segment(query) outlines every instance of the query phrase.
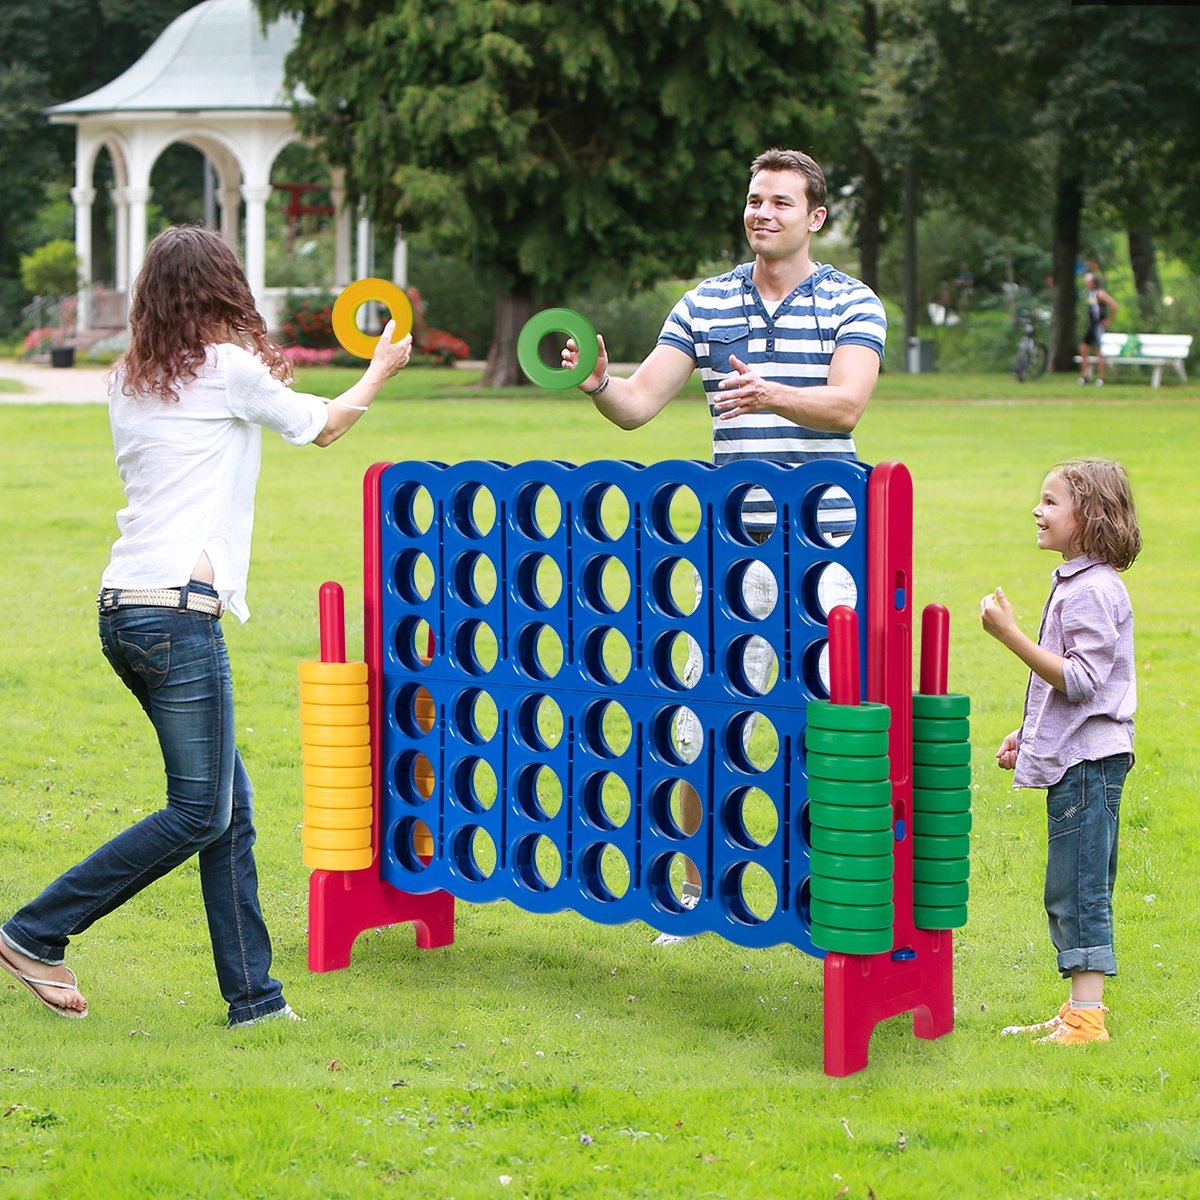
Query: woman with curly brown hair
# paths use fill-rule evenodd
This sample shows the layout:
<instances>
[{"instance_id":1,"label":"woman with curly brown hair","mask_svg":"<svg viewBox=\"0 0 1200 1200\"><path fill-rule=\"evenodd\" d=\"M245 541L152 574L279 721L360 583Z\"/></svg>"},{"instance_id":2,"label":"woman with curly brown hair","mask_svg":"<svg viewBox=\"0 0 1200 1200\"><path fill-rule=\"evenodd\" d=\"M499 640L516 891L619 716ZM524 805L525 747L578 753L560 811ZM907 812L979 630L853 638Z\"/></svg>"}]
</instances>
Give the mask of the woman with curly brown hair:
<instances>
[{"instance_id":1,"label":"woman with curly brown hair","mask_svg":"<svg viewBox=\"0 0 1200 1200\"><path fill-rule=\"evenodd\" d=\"M228 609L243 622L249 615L245 597L263 426L295 445L330 445L366 412L382 384L409 361L411 337L394 343L389 323L361 380L332 402L293 390L287 358L271 343L236 256L215 232L201 227L174 227L159 234L148 248L130 312L130 346L110 377L110 423L127 505L117 514L119 534L101 582L99 627L102 652L153 723L167 772L166 803L58 878L0 928L0 965L54 1013L86 1018L89 1008L63 955L69 940L196 853L216 970L231 1027L294 1014L270 971L271 945L257 897L251 784L236 747L231 674L219 617Z\"/></svg>"}]
</instances>

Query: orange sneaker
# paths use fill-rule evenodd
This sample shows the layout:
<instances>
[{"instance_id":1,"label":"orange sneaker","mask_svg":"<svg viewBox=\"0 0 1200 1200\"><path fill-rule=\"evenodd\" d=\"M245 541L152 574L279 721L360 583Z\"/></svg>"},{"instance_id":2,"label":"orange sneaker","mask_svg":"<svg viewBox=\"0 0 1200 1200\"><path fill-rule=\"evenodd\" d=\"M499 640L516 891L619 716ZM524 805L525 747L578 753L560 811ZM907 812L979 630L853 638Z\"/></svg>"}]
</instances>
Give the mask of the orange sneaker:
<instances>
[{"instance_id":1,"label":"orange sneaker","mask_svg":"<svg viewBox=\"0 0 1200 1200\"><path fill-rule=\"evenodd\" d=\"M1064 1002L1057 1014L1048 1020L1038 1023L1026 1025L1017 1025L1004 1027L1001 1031L1002 1036L1008 1035L1042 1033L1049 1032L1057 1029L1062 1023L1070 1008L1069 1000Z\"/></svg>"},{"instance_id":2,"label":"orange sneaker","mask_svg":"<svg viewBox=\"0 0 1200 1200\"><path fill-rule=\"evenodd\" d=\"M1091 1042L1104 1042L1109 1040L1109 1035L1105 1027L1104 1016L1106 1009L1076 1009L1068 1006L1067 1011L1062 1017L1060 1023L1046 1036L1037 1039L1038 1043L1055 1043L1069 1045L1078 1045Z\"/></svg>"}]
</instances>

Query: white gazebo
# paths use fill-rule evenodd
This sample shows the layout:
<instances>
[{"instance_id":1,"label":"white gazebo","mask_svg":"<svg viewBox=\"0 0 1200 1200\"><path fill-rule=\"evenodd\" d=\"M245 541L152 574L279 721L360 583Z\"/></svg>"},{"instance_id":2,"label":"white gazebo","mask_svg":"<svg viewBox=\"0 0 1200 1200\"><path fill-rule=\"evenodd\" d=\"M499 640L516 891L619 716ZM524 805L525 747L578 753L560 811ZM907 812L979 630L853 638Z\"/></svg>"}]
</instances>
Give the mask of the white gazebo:
<instances>
[{"instance_id":1,"label":"white gazebo","mask_svg":"<svg viewBox=\"0 0 1200 1200\"><path fill-rule=\"evenodd\" d=\"M82 271L78 326L85 331L96 323L91 229L95 165L101 149L108 149L114 169L115 285L123 325L129 289L141 266L147 242L147 206L151 196L151 170L164 149L180 141L203 152L215 173L220 234L242 259L253 294L269 327L275 327L278 305L287 289L265 287L266 211L272 164L287 144L300 141L291 116L292 97L285 85L283 64L298 35L298 23L285 17L264 28L252 0L204 0L174 20L136 63L113 81L86 96L48 108L51 121L76 125L75 241ZM352 205L347 205L341 168L330 169L330 191L335 213L335 276L330 286L343 287L351 282ZM357 263L359 277L372 274L373 247L370 224L363 218L358 222ZM404 242L397 240L393 273L404 283ZM244 253L238 218L244 201ZM307 94L300 88L295 94L302 103Z\"/></svg>"}]
</instances>

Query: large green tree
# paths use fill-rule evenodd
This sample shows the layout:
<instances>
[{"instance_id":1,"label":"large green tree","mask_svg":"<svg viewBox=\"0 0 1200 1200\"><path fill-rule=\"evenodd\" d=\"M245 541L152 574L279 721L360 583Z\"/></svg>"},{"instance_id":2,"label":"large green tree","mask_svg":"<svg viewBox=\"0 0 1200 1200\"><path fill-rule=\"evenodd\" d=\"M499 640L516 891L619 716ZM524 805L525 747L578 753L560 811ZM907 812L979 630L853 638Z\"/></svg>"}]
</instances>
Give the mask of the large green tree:
<instances>
[{"instance_id":1,"label":"large green tree","mask_svg":"<svg viewBox=\"0 0 1200 1200\"><path fill-rule=\"evenodd\" d=\"M64 194L73 182L74 135L69 128L51 125L43 111L47 106L80 96L112 80L133 63L174 17L193 6L194 0L5 0L0 6L0 198L0 331L10 322L24 292L19 282L19 257L35 247L29 244L37 213L51 191Z\"/></svg>"},{"instance_id":2,"label":"large green tree","mask_svg":"<svg viewBox=\"0 0 1200 1200\"><path fill-rule=\"evenodd\" d=\"M347 172L349 189L366 197L377 221L424 231L439 245L487 267L498 280L493 340L484 381L497 386L523 382L514 357L517 334L533 312L602 279L623 278L635 284L670 272L691 273L704 258L737 253L748 162L768 145L802 146L821 158L845 154L841 142L853 133L838 117L856 90L859 55L840 0L811 0L806 5L725 0L578 0L570 5L500 0L257 0L265 14L295 13L304 23L289 71L316 99L297 113L299 122Z\"/></svg>"}]
</instances>

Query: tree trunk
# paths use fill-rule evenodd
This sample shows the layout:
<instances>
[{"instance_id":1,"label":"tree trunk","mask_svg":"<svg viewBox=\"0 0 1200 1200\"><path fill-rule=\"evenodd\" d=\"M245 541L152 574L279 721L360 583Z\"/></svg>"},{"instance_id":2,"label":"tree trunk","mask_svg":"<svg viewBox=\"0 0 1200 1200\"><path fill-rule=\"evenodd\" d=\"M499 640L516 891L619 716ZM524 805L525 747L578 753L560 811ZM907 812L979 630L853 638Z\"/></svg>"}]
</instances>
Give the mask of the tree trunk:
<instances>
[{"instance_id":1,"label":"tree trunk","mask_svg":"<svg viewBox=\"0 0 1200 1200\"><path fill-rule=\"evenodd\" d=\"M1073 361L1077 346L1076 313L1077 289L1075 270L1079 247L1080 219L1083 201L1082 179L1077 166L1060 160L1057 174L1053 238L1054 312L1053 341L1050 349L1051 371L1073 373L1077 367Z\"/></svg>"},{"instance_id":2,"label":"tree trunk","mask_svg":"<svg viewBox=\"0 0 1200 1200\"><path fill-rule=\"evenodd\" d=\"M1162 290L1157 270L1153 237L1149 229L1131 224L1127 231L1129 254L1137 294L1141 320L1145 322L1153 320L1157 313Z\"/></svg>"},{"instance_id":3,"label":"tree trunk","mask_svg":"<svg viewBox=\"0 0 1200 1200\"><path fill-rule=\"evenodd\" d=\"M528 290L518 286L510 291L496 290L493 335L481 380L481 386L498 388L529 385L529 381L520 368L517 357L517 343L522 329L535 312L534 302Z\"/></svg>"},{"instance_id":4,"label":"tree trunk","mask_svg":"<svg viewBox=\"0 0 1200 1200\"><path fill-rule=\"evenodd\" d=\"M859 164L861 184L859 197L860 211L857 245L859 256L860 278L878 294L878 270L881 235L882 189L882 173L878 159L873 150L860 136L856 147ZM862 32L864 49L872 61L877 53L878 37L878 21L876 7L872 0L864 0L862 7Z\"/></svg>"}]
</instances>

